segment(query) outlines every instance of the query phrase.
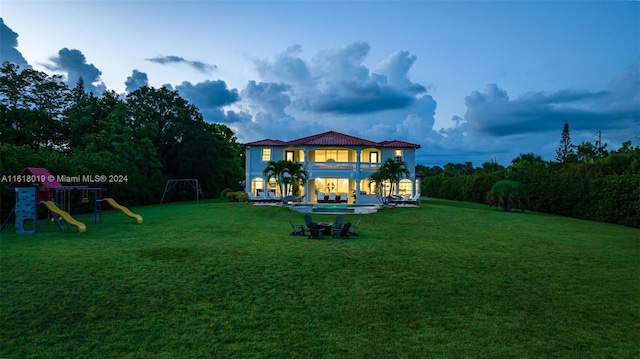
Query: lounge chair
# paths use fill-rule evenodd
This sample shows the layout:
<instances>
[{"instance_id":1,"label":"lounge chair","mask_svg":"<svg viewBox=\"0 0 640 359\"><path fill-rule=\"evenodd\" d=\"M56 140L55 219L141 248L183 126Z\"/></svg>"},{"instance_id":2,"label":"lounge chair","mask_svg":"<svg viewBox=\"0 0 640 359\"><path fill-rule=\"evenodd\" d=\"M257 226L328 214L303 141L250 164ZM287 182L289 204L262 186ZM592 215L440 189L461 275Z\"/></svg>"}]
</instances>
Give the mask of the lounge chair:
<instances>
[{"instance_id":1,"label":"lounge chair","mask_svg":"<svg viewBox=\"0 0 640 359\"><path fill-rule=\"evenodd\" d=\"M310 215L305 213L304 218L307 229L311 230L311 225L313 222Z\"/></svg>"},{"instance_id":2,"label":"lounge chair","mask_svg":"<svg viewBox=\"0 0 640 359\"><path fill-rule=\"evenodd\" d=\"M260 198L259 197L254 195L250 192L247 192L248 196L248 202L251 203L259 202L260 200Z\"/></svg>"},{"instance_id":3,"label":"lounge chair","mask_svg":"<svg viewBox=\"0 0 640 359\"><path fill-rule=\"evenodd\" d=\"M310 235L309 233L308 239L323 239L324 233L324 229L319 227L317 223L313 222L312 222L309 228Z\"/></svg>"},{"instance_id":4,"label":"lounge chair","mask_svg":"<svg viewBox=\"0 0 640 359\"><path fill-rule=\"evenodd\" d=\"M281 201L281 200L280 196L277 196L275 192L271 191L269 191L267 195L268 201L271 202L277 202Z\"/></svg>"},{"instance_id":5,"label":"lounge chair","mask_svg":"<svg viewBox=\"0 0 640 359\"><path fill-rule=\"evenodd\" d=\"M345 223L341 230L334 233L333 237L341 239L348 239L350 238L349 231L351 226L351 222L346 222L348 223Z\"/></svg>"},{"instance_id":6,"label":"lounge chair","mask_svg":"<svg viewBox=\"0 0 640 359\"><path fill-rule=\"evenodd\" d=\"M403 198L402 196L394 195L390 195L392 196L387 196L386 199L387 204L394 205L398 205L396 204L402 203Z\"/></svg>"},{"instance_id":7,"label":"lounge chair","mask_svg":"<svg viewBox=\"0 0 640 359\"><path fill-rule=\"evenodd\" d=\"M336 220L332 228L332 233L334 234L342 229L344 223L345 217L344 215L338 215L336 218Z\"/></svg>"},{"instance_id":8,"label":"lounge chair","mask_svg":"<svg viewBox=\"0 0 640 359\"><path fill-rule=\"evenodd\" d=\"M301 203L303 198L303 196L295 196L291 195L282 198L283 203L289 204L290 203L294 204L297 203Z\"/></svg>"},{"instance_id":9,"label":"lounge chair","mask_svg":"<svg viewBox=\"0 0 640 359\"><path fill-rule=\"evenodd\" d=\"M355 231L359 226L361 222L361 219L357 219L359 220L353 225L353 229L352 230L350 229L348 233L349 235L358 236L359 236Z\"/></svg>"},{"instance_id":10,"label":"lounge chair","mask_svg":"<svg viewBox=\"0 0 640 359\"><path fill-rule=\"evenodd\" d=\"M304 226L303 225L299 225L297 226L292 223L290 219L289 218L289 222L293 230L290 234L291 235L306 235Z\"/></svg>"},{"instance_id":11,"label":"lounge chair","mask_svg":"<svg viewBox=\"0 0 640 359\"><path fill-rule=\"evenodd\" d=\"M410 199L411 201L411 195L409 194L405 194L407 195L397 197L397 204L401 204L403 205L407 204L411 204Z\"/></svg>"},{"instance_id":12,"label":"lounge chair","mask_svg":"<svg viewBox=\"0 0 640 359\"><path fill-rule=\"evenodd\" d=\"M258 202L268 202L269 200L268 196L266 192L262 191L263 192L258 192L257 197L256 195L257 201Z\"/></svg>"},{"instance_id":13,"label":"lounge chair","mask_svg":"<svg viewBox=\"0 0 640 359\"><path fill-rule=\"evenodd\" d=\"M411 201L416 204L420 204L421 200L421 194L418 193L414 195Z\"/></svg>"}]
</instances>

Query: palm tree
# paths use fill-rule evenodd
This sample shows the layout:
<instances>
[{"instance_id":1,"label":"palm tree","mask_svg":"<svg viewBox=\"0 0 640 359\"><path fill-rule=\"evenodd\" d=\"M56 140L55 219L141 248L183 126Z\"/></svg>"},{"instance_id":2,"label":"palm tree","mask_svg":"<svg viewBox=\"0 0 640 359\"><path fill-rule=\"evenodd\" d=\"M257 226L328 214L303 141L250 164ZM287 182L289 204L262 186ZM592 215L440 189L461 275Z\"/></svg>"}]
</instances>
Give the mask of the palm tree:
<instances>
[{"instance_id":1,"label":"palm tree","mask_svg":"<svg viewBox=\"0 0 640 359\"><path fill-rule=\"evenodd\" d=\"M267 179L267 183L274 177L281 193L280 194L283 196L293 191L297 192L297 188L305 183L307 179L307 174L302 163L284 160L280 160L278 161L269 161L266 168L263 170L263 174Z\"/></svg>"},{"instance_id":2,"label":"palm tree","mask_svg":"<svg viewBox=\"0 0 640 359\"><path fill-rule=\"evenodd\" d=\"M300 186L302 186L306 183L307 179L307 174L302 163L298 162L289 161L285 161L285 166L284 164L285 170L282 179L284 183L285 194L297 195Z\"/></svg>"},{"instance_id":3,"label":"palm tree","mask_svg":"<svg viewBox=\"0 0 640 359\"><path fill-rule=\"evenodd\" d=\"M375 183L375 187L377 190L376 194L377 193L382 194L382 188L381 186L385 179L384 177L383 179L383 174L380 170L380 169L370 175L369 178L370 181Z\"/></svg>"},{"instance_id":4,"label":"palm tree","mask_svg":"<svg viewBox=\"0 0 640 359\"><path fill-rule=\"evenodd\" d=\"M387 180L391 183L389 190L389 197L393 193L394 185L400 181L402 177L408 178L410 175L406 162L402 161L397 161L389 157L374 174L369 178L377 179L381 181ZM376 181L379 187L381 182Z\"/></svg>"},{"instance_id":5,"label":"palm tree","mask_svg":"<svg viewBox=\"0 0 640 359\"><path fill-rule=\"evenodd\" d=\"M267 184L273 178L275 178L277 184L280 190L280 194L284 193L283 182L283 177L285 173L286 169L286 161L282 160L278 161L269 161L266 168L263 170L263 174L266 178Z\"/></svg>"}]
</instances>

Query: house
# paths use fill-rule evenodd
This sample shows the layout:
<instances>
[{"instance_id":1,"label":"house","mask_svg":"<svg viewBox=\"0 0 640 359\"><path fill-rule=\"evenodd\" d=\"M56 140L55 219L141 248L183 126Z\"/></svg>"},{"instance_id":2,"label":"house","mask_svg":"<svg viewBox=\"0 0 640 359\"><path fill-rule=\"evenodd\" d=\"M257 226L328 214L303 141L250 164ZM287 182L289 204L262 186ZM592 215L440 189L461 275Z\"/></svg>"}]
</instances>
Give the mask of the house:
<instances>
[{"instance_id":1,"label":"house","mask_svg":"<svg viewBox=\"0 0 640 359\"><path fill-rule=\"evenodd\" d=\"M307 173L307 182L298 189L298 194L302 195L304 203L312 203L325 202L323 195L335 194L337 198L346 195L349 203L369 203L378 201L375 185L369 178L389 158L405 162L410 173L409 177L403 179L394 186L397 195L417 195L420 191L420 175L416 176L415 167L415 153L421 145L397 140L376 142L332 131L322 133L289 141L266 139L244 144L246 161L245 191L257 196L268 194L282 195L278 186L274 178L267 182L263 172L269 161L287 160L302 163ZM390 183L385 183L383 188L388 192Z\"/></svg>"}]
</instances>

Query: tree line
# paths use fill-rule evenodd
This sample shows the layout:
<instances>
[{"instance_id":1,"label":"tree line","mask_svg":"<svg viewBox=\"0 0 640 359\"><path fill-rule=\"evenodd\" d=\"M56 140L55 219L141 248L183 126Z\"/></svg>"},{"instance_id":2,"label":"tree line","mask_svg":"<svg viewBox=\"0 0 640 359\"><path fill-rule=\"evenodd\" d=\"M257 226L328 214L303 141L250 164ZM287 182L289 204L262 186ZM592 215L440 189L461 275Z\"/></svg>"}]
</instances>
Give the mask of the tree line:
<instances>
[{"instance_id":1,"label":"tree line","mask_svg":"<svg viewBox=\"0 0 640 359\"><path fill-rule=\"evenodd\" d=\"M85 175L125 175L127 182L91 184L108 189L108 195L127 205L145 205L159 202L167 179L198 178L206 197L218 196L226 188L237 188L244 175L244 152L231 129L224 125L205 122L198 108L184 99L175 91L164 88L143 87L124 96L108 90L99 97L85 91L84 80L80 79L73 89L68 87L59 75L51 75L5 62L0 69L0 174L17 176L24 167L45 167L54 175L78 176ZM13 206L13 193L7 190L7 182L0 184L3 218Z\"/></svg>"},{"instance_id":2,"label":"tree line","mask_svg":"<svg viewBox=\"0 0 640 359\"><path fill-rule=\"evenodd\" d=\"M593 143L585 141L576 146L570 142L569 123L565 123L559 146L554 161L544 161L541 156L531 153L521 154L512 160L509 166L505 167L493 161L486 162L475 168L471 162L460 164L448 163L441 167L417 166L417 171L426 175L422 183L422 195L454 200L491 204L493 197L492 188L496 183L506 180L517 182L518 194L524 208L535 211L640 228L640 147L633 147L630 141L626 141L616 150L608 150L608 145L598 140Z\"/></svg>"}]
</instances>

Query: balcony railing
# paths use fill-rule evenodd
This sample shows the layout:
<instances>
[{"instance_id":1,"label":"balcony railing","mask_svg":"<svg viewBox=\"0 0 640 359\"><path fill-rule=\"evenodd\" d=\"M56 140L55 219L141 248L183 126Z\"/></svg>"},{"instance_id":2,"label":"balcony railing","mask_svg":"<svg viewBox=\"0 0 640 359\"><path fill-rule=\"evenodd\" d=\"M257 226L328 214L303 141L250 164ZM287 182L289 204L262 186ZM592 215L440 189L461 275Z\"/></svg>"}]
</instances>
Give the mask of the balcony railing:
<instances>
[{"instance_id":1,"label":"balcony railing","mask_svg":"<svg viewBox=\"0 0 640 359\"><path fill-rule=\"evenodd\" d=\"M357 162L309 162L308 166L310 170L314 170L349 171L355 171L357 167ZM373 172L380 168L380 163L370 163L366 162L364 163L360 163L360 171L369 172Z\"/></svg>"}]
</instances>

